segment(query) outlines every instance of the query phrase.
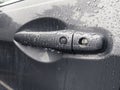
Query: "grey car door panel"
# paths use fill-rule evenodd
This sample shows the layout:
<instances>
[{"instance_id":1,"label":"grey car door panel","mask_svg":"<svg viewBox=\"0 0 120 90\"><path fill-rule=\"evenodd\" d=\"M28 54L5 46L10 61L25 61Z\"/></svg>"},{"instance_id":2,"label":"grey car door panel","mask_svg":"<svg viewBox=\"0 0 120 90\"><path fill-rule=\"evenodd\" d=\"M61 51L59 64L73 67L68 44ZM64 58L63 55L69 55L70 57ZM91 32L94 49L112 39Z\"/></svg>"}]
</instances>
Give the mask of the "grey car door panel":
<instances>
[{"instance_id":1,"label":"grey car door panel","mask_svg":"<svg viewBox=\"0 0 120 90\"><path fill-rule=\"evenodd\" d=\"M119 0L9 0L0 4L0 90L120 90L120 68L119 70L120 63L119 58L120 60L120 39L119 35L120 29L119 25L120 17L120 4Z\"/></svg>"}]
</instances>

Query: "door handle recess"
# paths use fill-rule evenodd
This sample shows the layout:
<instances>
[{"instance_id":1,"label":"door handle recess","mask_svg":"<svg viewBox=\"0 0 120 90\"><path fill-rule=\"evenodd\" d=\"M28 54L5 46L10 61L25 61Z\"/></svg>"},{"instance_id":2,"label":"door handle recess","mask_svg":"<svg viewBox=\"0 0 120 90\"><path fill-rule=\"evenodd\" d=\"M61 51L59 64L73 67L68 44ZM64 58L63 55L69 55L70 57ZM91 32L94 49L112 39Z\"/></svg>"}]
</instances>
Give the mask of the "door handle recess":
<instances>
[{"instance_id":1,"label":"door handle recess","mask_svg":"<svg viewBox=\"0 0 120 90\"><path fill-rule=\"evenodd\" d=\"M45 32L41 31L41 32L36 31L24 30L26 31L21 31L16 33L14 39L17 42L23 45L28 46L43 48L50 48L61 52L68 53L75 53L79 54L81 53L88 54L99 53L103 51L104 51L104 50L106 46L107 41L103 34L98 33L94 32L87 32L72 30L63 30L55 31Z\"/></svg>"}]
</instances>

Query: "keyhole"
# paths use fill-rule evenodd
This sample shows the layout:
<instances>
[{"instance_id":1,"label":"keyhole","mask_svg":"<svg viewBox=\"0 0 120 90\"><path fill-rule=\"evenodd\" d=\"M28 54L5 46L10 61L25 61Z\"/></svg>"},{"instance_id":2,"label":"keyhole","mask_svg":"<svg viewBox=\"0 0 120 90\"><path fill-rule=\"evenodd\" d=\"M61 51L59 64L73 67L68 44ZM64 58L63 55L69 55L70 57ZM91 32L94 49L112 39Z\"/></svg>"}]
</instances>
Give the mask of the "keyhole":
<instances>
[{"instance_id":1,"label":"keyhole","mask_svg":"<svg viewBox=\"0 0 120 90\"><path fill-rule=\"evenodd\" d=\"M84 37L82 38L80 38L78 43L83 46L87 46L88 44L88 39Z\"/></svg>"}]
</instances>

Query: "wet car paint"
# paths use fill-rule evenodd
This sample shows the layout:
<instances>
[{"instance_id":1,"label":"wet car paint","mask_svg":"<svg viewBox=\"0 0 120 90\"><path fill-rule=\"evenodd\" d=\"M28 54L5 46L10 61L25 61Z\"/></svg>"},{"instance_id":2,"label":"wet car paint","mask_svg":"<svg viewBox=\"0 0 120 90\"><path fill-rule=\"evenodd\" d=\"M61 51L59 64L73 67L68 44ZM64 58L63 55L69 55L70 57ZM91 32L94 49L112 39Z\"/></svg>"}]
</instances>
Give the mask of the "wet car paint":
<instances>
[{"instance_id":1,"label":"wet car paint","mask_svg":"<svg viewBox=\"0 0 120 90\"><path fill-rule=\"evenodd\" d=\"M119 33L119 20L120 4L119 0L43 0L33 0L27 0L21 2L3 7L0 8L1 13L0 18L0 41L1 39L0 48L0 62L1 72L0 76L1 80L8 84L9 85L14 89L12 90L81 90L79 89L86 90L119 90L119 84L120 86L119 79L120 76L119 71L120 71L119 67L120 63L119 60L120 56L119 47L120 40ZM79 30L82 27L99 27L103 28L111 33L112 33L113 45L111 52L109 54L110 56L100 61L88 61L69 59L61 60L57 62L50 64L39 63L29 58L16 48L16 47L12 42L15 32L22 26L27 23L31 21L39 18L43 18L44 17L51 17L56 18L66 23L68 28ZM73 57L70 54L71 58Z\"/></svg>"}]
</instances>

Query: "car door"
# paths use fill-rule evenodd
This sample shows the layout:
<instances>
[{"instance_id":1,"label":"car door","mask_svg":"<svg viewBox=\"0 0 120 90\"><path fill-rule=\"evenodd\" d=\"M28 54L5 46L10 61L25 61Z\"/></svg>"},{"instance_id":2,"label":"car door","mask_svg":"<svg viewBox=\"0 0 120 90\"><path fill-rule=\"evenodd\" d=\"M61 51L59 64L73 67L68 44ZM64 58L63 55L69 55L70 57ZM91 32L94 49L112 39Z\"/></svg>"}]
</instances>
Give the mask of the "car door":
<instances>
[{"instance_id":1,"label":"car door","mask_svg":"<svg viewBox=\"0 0 120 90\"><path fill-rule=\"evenodd\" d=\"M120 25L119 27L120 21L120 1L118 0L10 0L6 1L2 1L0 5L0 90L120 90L120 67L119 69L120 63L120 45L119 47L120 41Z\"/></svg>"}]
</instances>

